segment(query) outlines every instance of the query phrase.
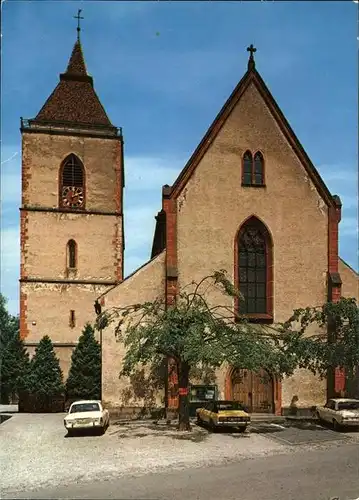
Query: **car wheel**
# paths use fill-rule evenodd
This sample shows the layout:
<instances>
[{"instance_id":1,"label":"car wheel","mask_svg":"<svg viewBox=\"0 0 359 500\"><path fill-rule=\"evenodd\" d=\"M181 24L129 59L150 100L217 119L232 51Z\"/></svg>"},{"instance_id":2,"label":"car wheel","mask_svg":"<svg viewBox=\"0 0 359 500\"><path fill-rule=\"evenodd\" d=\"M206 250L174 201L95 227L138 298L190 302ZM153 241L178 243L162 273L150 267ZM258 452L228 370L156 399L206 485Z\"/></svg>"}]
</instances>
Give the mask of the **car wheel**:
<instances>
[{"instance_id":1,"label":"car wheel","mask_svg":"<svg viewBox=\"0 0 359 500\"><path fill-rule=\"evenodd\" d=\"M202 424L202 420L198 414L196 416L196 421L197 425L201 426Z\"/></svg>"},{"instance_id":2,"label":"car wheel","mask_svg":"<svg viewBox=\"0 0 359 500\"><path fill-rule=\"evenodd\" d=\"M341 429L339 423L338 424L337 420L333 419L333 427L334 431L335 431L339 432Z\"/></svg>"},{"instance_id":3,"label":"car wheel","mask_svg":"<svg viewBox=\"0 0 359 500\"><path fill-rule=\"evenodd\" d=\"M244 433L246 431L247 427L248 426L240 426L239 428L238 426L238 430L240 433Z\"/></svg>"},{"instance_id":4,"label":"car wheel","mask_svg":"<svg viewBox=\"0 0 359 500\"><path fill-rule=\"evenodd\" d=\"M320 414L317 410L316 415L316 416L319 421L320 423L322 419L321 420Z\"/></svg>"},{"instance_id":5,"label":"car wheel","mask_svg":"<svg viewBox=\"0 0 359 500\"><path fill-rule=\"evenodd\" d=\"M74 434L73 430L68 429L67 432L68 437L73 437L74 435Z\"/></svg>"}]
</instances>

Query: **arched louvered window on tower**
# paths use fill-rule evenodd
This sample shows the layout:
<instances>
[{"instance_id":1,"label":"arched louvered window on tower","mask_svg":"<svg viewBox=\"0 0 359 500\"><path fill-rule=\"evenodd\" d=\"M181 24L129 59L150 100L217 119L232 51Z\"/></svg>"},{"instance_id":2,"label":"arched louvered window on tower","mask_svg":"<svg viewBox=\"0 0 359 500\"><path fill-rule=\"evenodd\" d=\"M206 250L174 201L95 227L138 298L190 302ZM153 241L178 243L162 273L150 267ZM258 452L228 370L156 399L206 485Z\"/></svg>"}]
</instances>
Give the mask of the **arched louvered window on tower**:
<instances>
[{"instance_id":1,"label":"arched louvered window on tower","mask_svg":"<svg viewBox=\"0 0 359 500\"><path fill-rule=\"evenodd\" d=\"M73 270L77 268L77 245L75 241L76 240L70 239L67 244L67 268Z\"/></svg>"},{"instance_id":2,"label":"arched louvered window on tower","mask_svg":"<svg viewBox=\"0 0 359 500\"><path fill-rule=\"evenodd\" d=\"M72 209L82 209L85 205L85 173L83 164L75 154L70 154L64 161L61 166L60 172L59 187L60 206L63 208Z\"/></svg>"},{"instance_id":3,"label":"arched louvered window on tower","mask_svg":"<svg viewBox=\"0 0 359 500\"><path fill-rule=\"evenodd\" d=\"M261 318L267 317L269 319L273 314L273 273L272 250L272 241L269 232L263 223L255 217L251 217L241 228L237 237L237 262L236 279L238 287L242 297L239 301L238 308L238 313L246 315Z\"/></svg>"}]
</instances>

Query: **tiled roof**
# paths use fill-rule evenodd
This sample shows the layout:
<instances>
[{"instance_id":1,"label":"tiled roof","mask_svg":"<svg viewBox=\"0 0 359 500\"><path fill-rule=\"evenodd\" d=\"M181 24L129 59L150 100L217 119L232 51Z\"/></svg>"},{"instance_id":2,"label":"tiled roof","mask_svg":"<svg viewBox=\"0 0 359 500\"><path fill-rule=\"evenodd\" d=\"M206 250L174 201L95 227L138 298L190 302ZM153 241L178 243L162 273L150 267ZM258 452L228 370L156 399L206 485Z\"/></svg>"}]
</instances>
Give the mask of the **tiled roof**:
<instances>
[{"instance_id":1,"label":"tiled roof","mask_svg":"<svg viewBox=\"0 0 359 500\"><path fill-rule=\"evenodd\" d=\"M35 123L44 121L49 122L69 122L81 124L87 124L113 127L93 87L93 82L92 77L88 75L80 42L77 40L74 46L67 68L66 72L60 75L60 81L37 115L34 121Z\"/></svg>"}]
</instances>

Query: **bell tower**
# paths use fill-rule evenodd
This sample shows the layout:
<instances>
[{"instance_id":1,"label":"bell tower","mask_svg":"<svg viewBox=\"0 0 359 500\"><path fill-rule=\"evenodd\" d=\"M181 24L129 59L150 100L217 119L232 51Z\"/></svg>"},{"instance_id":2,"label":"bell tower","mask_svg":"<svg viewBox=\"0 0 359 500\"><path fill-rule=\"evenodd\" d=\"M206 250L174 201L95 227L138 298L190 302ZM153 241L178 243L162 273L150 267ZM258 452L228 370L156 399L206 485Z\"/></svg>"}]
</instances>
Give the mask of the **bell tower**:
<instances>
[{"instance_id":1,"label":"bell tower","mask_svg":"<svg viewBox=\"0 0 359 500\"><path fill-rule=\"evenodd\" d=\"M21 229L20 310L20 333L31 353L44 335L48 334L52 340L66 379L72 351L86 322L95 322L94 299L123 279L123 192L124 184L123 139L121 130L112 125L94 89L93 79L87 72L79 35L80 29L78 24L78 36L73 48L66 71L60 75L59 82L35 118L21 120L22 148L22 198L20 211Z\"/></svg>"}]
</instances>

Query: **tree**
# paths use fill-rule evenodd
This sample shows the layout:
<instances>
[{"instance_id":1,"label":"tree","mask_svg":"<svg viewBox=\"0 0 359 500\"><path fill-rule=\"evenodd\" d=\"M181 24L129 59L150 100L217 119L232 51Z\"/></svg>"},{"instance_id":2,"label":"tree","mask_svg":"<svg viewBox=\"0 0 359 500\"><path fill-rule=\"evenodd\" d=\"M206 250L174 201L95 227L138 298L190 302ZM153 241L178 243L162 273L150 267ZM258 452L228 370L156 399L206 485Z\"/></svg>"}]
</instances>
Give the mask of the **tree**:
<instances>
[{"instance_id":1,"label":"tree","mask_svg":"<svg viewBox=\"0 0 359 500\"><path fill-rule=\"evenodd\" d=\"M21 360L21 354L23 347L19 343L19 318L8 313L6 306L7 299L0 293L0 347L1 357L0 361L1 383L1 402L7 405L10 401L10 397L16 392L17 378L18 371L16 367L11 364L19 361L17 356L19 355ZM17 347L20 350L17 352Z\"/></svg>"},{"instance_id":2,"label":"tree","mask_svg":"<svg viewBox=\"0 0 359 500\"><path fill-rule=\"evenodd\" d=\"M247 322L244 317L234 313L232 308L226 305L212 305L206 295L215 289L228 298L240 297L240 293L227 278L225 271L219 271L202 279L199 283L193 282L183 289L172 306L166 306L164 300L160 299L150 302L115 308L98 316L97 327L104 329L110 322L117 321L116 334L119 340L123 342L126 348L123 367L120 376L130 376L138 365L159 365L164 358L176 360L179 383L179 430L190 430L188 391L190 372L198 367L210 369L219 367L225 363L235 366L257 371L262 368L280 376L285 373L292 374L294 367L286 357L276 332L260 325L254 325Z\"/></svg>"},{"instance_id":3,"label":"tree","mask_svg":"<svg viewBox=\"0 0 359 500\"><path fill-rule=\"evenodd\" d=\"M71 361L71 365L66 385L66 391L68 399L75 399L79 398L86 399L101 399L101 349L99 344L96 340L94 334L94 330L90 324L86 324L81 336L80 336L78 344L72 354Z\"/></svg>"},{"instance_id":4,"label":"tree","mask_svg":"<svg viewBox=\"0 0 359 500\"><path fill-rule=\"evenodd\" d=\"M346 391L350 394L354 392L353 383L356 377L359 377L359 309L355 298L342 298L338 303L328 302L318 307L308 307L294 310L292 317L280 327L283 341L283 347L289 357L293 358L293 363L302 368L306 368L322 377L326 376L336 368L344 369L346 376ZM314 330L313 334L307 335L309 327Z\"/></svg>"},{"instance_id":5,"label":"tree","mask_svg":"<svg viewBox=\"0 0 359 500\"><path fill-rule=\"evenodd\" d=\"M1 375L1 400L2 404L8 404L13 400L15 395L19 393L23 388L24 382L29 371L29 355L23 342L20 338L19 332L17 332L7 343L2 352Z\"/></svg>"},{"instance_id":6,"label":"tree","mask_svg":"<svg viewBox=\"0 0 359 500\"><path fill-rule=\"evenodd\" d=\"M24 389L31 394L37 395L41 397L51 397L63 394L64 389L63 382L63 377L58 358L56 356L51 339L46 334L40 341L30 362L30 366L29 373L24 382Z\"/></svg>"},{"instance_id":7,"label":"tree","mask_svg":"<svg viewBox=\"0 0 359 500\"><path fill-rule=\"evenodd\" d=\"M1 351L5 347L10 340L16 335L19 330L19 317L11 315L7 310L6 305L7 301L5 297L0 293L0 343Z\"/></svg>"}]
</instances>

